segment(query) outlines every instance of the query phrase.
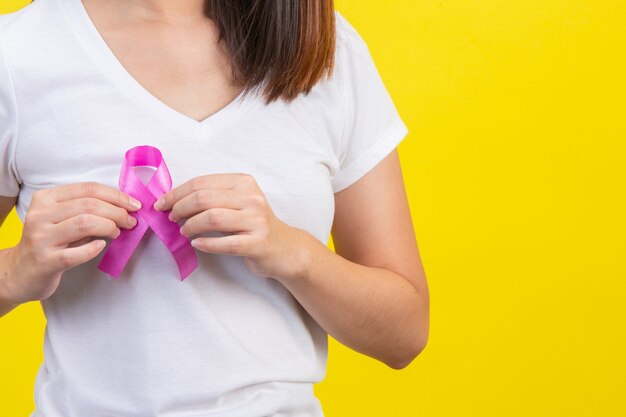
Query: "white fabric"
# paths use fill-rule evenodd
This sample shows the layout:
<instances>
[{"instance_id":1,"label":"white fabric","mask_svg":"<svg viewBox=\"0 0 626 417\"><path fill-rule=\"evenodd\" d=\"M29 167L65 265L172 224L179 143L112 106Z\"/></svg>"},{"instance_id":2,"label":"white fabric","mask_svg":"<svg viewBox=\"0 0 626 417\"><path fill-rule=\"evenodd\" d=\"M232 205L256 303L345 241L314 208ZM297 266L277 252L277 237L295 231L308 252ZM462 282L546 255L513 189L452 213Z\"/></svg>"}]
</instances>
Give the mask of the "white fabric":
<instances>
[{"instance_id":1,"label":"white fabric","mask_svg":"<svg viewBox=\"0 0 626 417\"><path fill-rule=\"evenodd\" d=\"M368 172L403 140L407 132L381 80L364 42L344 18L338 15L337 67L333 79L320 82L311 93L288 105L284 101L267 105L255 95L233 103L200 123L172 109L145 90L123 67L96 30L80 0L38 0L18 11L0 17L0 196L18 196L17 213L23 222L34 191L70 183L93 180L116 188L123 155L132 146L148 144L161 149L176 187L192 177L213 173L246 172L254 176L277 216L288 224L305 230L327 244L334 215L334 193L348 187ZM118 281L95 268L101 256L66 272L57 291L41 304L47 319L43 360L35 382L36 417L94 417L323 416L322 408L313 391L313 384L326 377L327 335L278 280L253 276L240 257L197 252L200 266L182 283L171 253L149 229Z\"/></svg>"}]
</instances>

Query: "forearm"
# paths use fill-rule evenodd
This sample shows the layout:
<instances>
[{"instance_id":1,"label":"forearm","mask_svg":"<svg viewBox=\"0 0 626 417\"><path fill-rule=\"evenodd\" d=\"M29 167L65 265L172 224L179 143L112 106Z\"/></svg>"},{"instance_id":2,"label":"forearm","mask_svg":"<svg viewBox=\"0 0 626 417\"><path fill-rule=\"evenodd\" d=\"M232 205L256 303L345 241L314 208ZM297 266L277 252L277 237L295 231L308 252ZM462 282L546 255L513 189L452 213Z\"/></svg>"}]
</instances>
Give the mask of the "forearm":
<instances>
[{"instance_id":1,"label":"forearm","mask_svg":"<svg viewBox=\"0 0 626 417\"><path fill-rule=\"evenodd\" d=\"M8 248L6 249L0 250L0 317L1 317L7 314L19 305L10 301L9 296L9 281L12 270L13 270L15 250L14 248Z\"/></svg>"},{"instance_id":2,"label":"forearm","mask_svg":"<svg viewBox=\"0 0 626 417\"><path fill-rule=\"evenodd\" d=\"M420 294L409 281L399 274L385 269L365 266L350 261L336 254L308 233L299 229L294 229L297 236L293 240L298 252L294 256L300 265L297 276L277 278L294 296L327 333L346 346L382 361L393 368L403 368L424 348L428 334L428 324L429 316L427 294Z\"/></svg>"}]
</instances>

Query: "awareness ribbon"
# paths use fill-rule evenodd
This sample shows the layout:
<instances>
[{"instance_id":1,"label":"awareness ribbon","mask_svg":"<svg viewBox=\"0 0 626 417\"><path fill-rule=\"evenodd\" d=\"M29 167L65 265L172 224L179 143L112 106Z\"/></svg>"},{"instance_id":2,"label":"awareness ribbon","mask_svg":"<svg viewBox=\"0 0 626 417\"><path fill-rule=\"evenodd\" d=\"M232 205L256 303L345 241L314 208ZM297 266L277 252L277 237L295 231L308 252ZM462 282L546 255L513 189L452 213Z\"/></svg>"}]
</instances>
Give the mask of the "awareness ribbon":
<instances>
[{"instance_id":1,"label":"awareness ribbon","mask_svg":"<svg viewBox=\"0 0 626 417\"><path fill-rule=\"evenodd\" d=\"M140 201L143 207L134 212L128 212L138 221L133 229L121 229L120 235L111 242L98 265L99 269L113 277L118 278L149 226L163 242L173 255L178 267L182 282L198 265L195 251L188 238L180 234L180 226L176 223L169 220L167 212L154 209L153 205L158 198L172 188L172 182L171 177L161 153L158 149L152 146L144 145L131 148L126 152L119 177L119 186L121 190ZM139 166L150 166L156 168L146 186L131 168Z\"/></svg>"}]
</instances>

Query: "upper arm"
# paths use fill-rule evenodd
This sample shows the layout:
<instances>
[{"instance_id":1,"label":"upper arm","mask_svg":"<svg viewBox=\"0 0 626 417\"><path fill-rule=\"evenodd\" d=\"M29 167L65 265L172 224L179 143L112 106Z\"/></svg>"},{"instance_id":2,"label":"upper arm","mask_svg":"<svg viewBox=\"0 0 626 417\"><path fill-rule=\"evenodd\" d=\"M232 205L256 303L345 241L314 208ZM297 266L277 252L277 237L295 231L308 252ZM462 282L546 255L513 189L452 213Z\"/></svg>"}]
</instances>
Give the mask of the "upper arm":
<instances>
[{"instance_id":1,"label":"upper arm","mask_svg":"<svg viewBox=\"0 0 626 417\"><path fill-rule=\"evenodd\" d=\"M12 78L3 51L0 47L0 226L2 224L16 203L20 188L21 179L17 171L17 167L15 158L17 133L18 127L16 97L14 92Z\"/></svg>"},{"instance_id":2,"label":"upper arm","mask_svg":"<svg viewBox=\"0 0 626 417\"><path fill-rule=\"evenodd\" d=\"M13 197L0 196L0 228L8 215L11 211L15 205L17 200L17 196Z\"/></svg>"},{"instance_id":3,"label":"upper arm","mask_svg":"<svg viewBox=\"0 0 626 417\"><path fill-rule=\"evenodd\" d=\"M397 147L409 131L400 117L377 69L367 46L356 30L342 17L338 14L339 51L337 65L337 84L343 103L341 117L343 121L338 154L339 168L332 171L332 183L335 199L335 214L331 232L336 253L349 260L367 266L384 268L402 275L420 292L427 293L426 280L417 245L398 155Z\"/></svg>"},{"instance_id":4,"label":"upper arm","mask_svg":"<svg viewBox=\"0 0 626 417\"><path fill-rule=\"evenodd\" d=\"M363 265L388 269L405 277L419 292L427 294L427 283L417 244L397 150L395 149L366 174L350 186L335 194L335 215L331 233L336 253L349 260Z\"/></svg>"}]
</instances>

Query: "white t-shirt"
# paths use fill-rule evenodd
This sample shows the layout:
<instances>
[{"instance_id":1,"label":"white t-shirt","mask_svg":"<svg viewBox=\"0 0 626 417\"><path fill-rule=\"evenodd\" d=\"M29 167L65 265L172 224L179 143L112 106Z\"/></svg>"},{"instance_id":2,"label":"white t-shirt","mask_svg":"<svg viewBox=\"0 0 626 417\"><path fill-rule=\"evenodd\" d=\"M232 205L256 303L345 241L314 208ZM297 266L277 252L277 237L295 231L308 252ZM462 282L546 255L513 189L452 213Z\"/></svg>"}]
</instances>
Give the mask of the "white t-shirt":
<instances>
[{"instance_id":1,"label":"white t-shirt","mask_svg":"<svg viewBox=\"0 0 626 417\"><path fill-rule=\"evenodd\" d=\"M319 82L312 92L289 104L282 101L266 105L257 95L238 100L200 122L172 109L143 88L124 68L97 32L80 0L37 0L17 12L0 16L0 196L18 196L17 213L23 222L34 191L69 183L96 181L116 188L125 151L137 145L153 145L161 150L176 187L191 178L212 173L245 172L253 175L278 218L328 244L334 213L334 193L346 188L367 173L402 141L407 132L384 86L363 40L341 15L337 14L337 65L333 79ZM241 257L197 252L199 267L182 282L172 254L149 228L117 281L96 268L103 252L89 262L66 271L56 292L41 304L46 317L44 357L35 381L36 417L196 417L323 416L322 408L313 391L313 384L326 377L327 334L278 280L253 276Z\"/></svg>"}]
</instances>

